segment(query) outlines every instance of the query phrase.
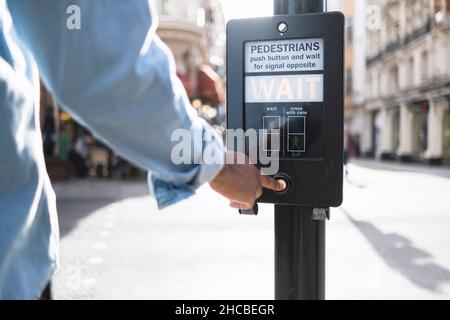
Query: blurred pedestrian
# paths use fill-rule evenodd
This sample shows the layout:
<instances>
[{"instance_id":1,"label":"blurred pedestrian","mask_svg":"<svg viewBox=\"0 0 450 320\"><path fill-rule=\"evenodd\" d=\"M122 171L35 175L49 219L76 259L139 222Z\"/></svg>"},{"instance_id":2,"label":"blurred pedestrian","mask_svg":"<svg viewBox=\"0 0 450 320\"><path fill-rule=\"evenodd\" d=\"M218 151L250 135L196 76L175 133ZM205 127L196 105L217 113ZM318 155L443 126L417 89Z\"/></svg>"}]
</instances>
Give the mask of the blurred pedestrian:
<instances>
[{"instance_id":1,"label":"blurred pedestrian","mask_svg":"<svg viewBox=\"0 0 450 320\"><path fill-rule=\"evenodd\" d=\"M55 130L55 119L53 113L53 107L48 105L45 109L45 113L43 127L43 147L45 156L49 157L53 157L54 156L55 148L56 143L55 142L56 131Z\"/></svg>"},{"instance_id":2,"label":"blurred pedestrian","mask_svg":"<svg viewBox=\"0 0 450 320\"><path fill-rule=\"evenodd\" d=\"M344 129L344 140L343 157L343 161L345 177L349 176L348 175L348 165L350 154L351 143L350 142L350 135L349 131L345 128Z\"/></svg>"},{"instance_id":3,"label":"blurred pedestrian","mask_svg":"<svg viewBox=\"0 0 450 320\"><path fill-rule=\"evenodd\" d=\"M89 166L89 151L88 146L90 135L82 129L82 133L78 135L78 136L75 140L73 147L69 152L69 159L71 163L75 173L77 176L82 178L88 176Z\"/></svg>"},{"instance_id":4,"label":"blurred pedestrian","mask_svg":"<svg viewBox=\"0 0 450 320\"><path fill-rule=\"evenodd\" d=\"M71 146L71 136L67 127L67 126L68 125L63 123L60 127L59 133L58 136L58 157L62 160L68 160L68 157Z\"/></svg>"}]
</instances>

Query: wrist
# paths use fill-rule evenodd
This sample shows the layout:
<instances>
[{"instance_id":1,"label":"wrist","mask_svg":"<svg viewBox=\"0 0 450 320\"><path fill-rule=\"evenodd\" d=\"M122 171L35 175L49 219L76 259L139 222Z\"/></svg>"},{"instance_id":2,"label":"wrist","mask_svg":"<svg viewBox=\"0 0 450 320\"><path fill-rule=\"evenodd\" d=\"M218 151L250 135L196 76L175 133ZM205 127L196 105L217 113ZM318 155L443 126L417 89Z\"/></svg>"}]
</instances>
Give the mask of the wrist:
<instances>
[{"instance_id":1,"label":"wrist","mask_svg":"<svg viewBox=\"0 0 450 320\"><path fill-rule=\"evenodd\" d=\"M224 164L224 166L222 168L214 178L209 181L210 185L221 184L223 184L226 180L226 178L229 174L230 167L226 164Z\"/></svg>"}]
</instances>

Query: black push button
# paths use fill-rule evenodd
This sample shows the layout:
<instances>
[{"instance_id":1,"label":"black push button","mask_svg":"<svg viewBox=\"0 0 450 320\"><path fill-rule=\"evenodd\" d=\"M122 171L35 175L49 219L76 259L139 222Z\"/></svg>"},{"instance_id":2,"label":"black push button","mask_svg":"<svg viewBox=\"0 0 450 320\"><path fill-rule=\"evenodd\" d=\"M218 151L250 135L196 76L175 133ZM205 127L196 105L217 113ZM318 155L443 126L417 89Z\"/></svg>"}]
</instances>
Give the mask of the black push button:
<instances>
[{"instance_id":1,"label":"black push button","mask_svg":"<svg viewBox=\"0 0 450 320\"><path fill-rule=\"evenodd\" d=\"M281 173L279 173L275 175L272 177L276 180L281 180L285 185L286 186L284 190L280 191L276 191L276 193L281 195L282 194L288 193L292 185L291 180L288 175Z\"/></svg>"}]
</instances>

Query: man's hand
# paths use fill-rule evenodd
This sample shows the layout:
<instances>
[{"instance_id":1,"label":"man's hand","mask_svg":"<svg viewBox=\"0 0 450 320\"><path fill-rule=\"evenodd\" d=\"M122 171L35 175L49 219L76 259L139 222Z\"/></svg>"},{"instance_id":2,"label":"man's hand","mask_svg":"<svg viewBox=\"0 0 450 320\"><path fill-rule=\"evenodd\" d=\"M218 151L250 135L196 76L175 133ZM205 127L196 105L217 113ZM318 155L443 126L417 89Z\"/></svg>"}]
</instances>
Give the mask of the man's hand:
<instances>
[{"instance_id":1,"label":"man's hand","mask_svg":"<svg viewBox=\"0 0 450 320\"><path fill-rule=\"evenodd\" d=\"M209 182L210 185L213 190L230 200L230 207L238 209L247 209L252 208L257 198L261 196L263 187L277 191L285 190L286 186L282 181L278 181L268 176L261 175L259 169L254 165L249 163L248 158L244 155L233 152L226 152L227 163L234 163L232 164L226 164L216 177ZM245 164L234 164L239 156L241 160L245 158ZM242 163L243 161L238 162Z\"/></svg>"}]
</instances>

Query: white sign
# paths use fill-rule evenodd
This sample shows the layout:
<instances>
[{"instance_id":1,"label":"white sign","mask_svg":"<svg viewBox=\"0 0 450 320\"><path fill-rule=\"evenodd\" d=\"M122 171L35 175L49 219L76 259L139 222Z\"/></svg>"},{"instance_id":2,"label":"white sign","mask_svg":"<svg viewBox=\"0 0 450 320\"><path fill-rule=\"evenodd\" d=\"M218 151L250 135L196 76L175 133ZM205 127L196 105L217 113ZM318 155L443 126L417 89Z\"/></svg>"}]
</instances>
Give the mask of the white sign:
<instances>
[{"instance_id":1,"label":"white sign","mask_svg":"<svg viewBox=\"0 0 450 320\"><path fill-rule=\"evenodd\" d=\"M245 102L248 103L287 102L323 102L323 74L302 74L300 75L285 75L263 76L245 76Z\"/></svg>"},{"instance_id":2,"label":"white sign","mask_svg":"<svg viewBox=\"0 0 450 320\"><path fill-rule=\"evenodd\" d=\"M289 40L267 41L249 42L245 43L245 73L251 73L276 72L316 71L322 71L324 63L323 51L323 40L319 38L315 39L297 39Z\"/></svg>"}]
</instances>

